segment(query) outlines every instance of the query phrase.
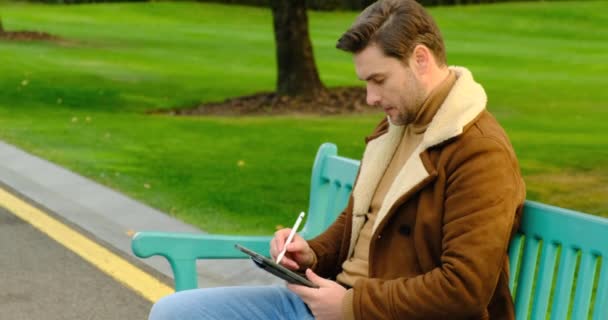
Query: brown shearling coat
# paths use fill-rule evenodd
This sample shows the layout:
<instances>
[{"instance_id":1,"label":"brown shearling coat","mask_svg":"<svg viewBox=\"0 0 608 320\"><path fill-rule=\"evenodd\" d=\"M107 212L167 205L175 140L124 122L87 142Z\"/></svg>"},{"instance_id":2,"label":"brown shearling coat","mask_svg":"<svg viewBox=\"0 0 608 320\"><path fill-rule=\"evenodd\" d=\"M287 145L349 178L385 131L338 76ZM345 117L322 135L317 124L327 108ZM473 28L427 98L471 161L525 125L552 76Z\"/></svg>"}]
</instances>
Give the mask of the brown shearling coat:
<instances>
[{"instance_id":1,"label":"brown shearling coat","mask_svg":"<svg viewBox=\"0 0 608 320\"><path fill-rule=\"evenodd\" d=\"M369 278L357 281L352 288L355 319L514 319L513 303L508 286L509 273L507 251L510 239L517 228L525 196L525 188L514 151L504 131L490 113L485 110L486 97L482 87L474 81L468 69L451 67L456 72L457 81L430 124L418 149L402 168L388 192L376 220L370 245ZM324 233L309 242L317 257L315 272L324 277L334 279L341 270L342 263L351 255L375 189L391 158L403 129L383 120L368 139L357 180L347 208Z\"/></svg>"}]
</instances>

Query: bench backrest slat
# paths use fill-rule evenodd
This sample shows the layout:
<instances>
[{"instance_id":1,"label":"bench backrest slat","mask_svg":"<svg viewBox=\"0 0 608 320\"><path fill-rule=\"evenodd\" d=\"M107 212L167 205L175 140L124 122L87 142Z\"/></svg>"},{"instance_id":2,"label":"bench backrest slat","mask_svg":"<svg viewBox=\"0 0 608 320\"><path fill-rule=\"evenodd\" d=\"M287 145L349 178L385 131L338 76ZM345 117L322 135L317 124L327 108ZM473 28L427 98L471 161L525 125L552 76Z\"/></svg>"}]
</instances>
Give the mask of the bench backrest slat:
<instances>
[{"instance_id":1,"label":"bench backrest slat","mask_svg":"<svg viewBox=\"0 0 608 320\"><path fill-rule=\"evenodd\" d=\"M548 310L549 310L549 306L552 281L554 277L555 273L554 273L557 263L556 257L558 253L559 249L554 243L543 241L540 250L541 254L538 276L538 286L535 291L536 293L533 310L532 317L536 317L545 318ZM533 265L530 269L534 270Z\"/></svg>"},{"instance_id":2,"label":"bench backrest slat","mask_svg":"<svg viewBox=\"0 0 608 320\"><path fill-rule=\"evenodd\" d=\"M532 293L536 266L538 255L538 250L540 243L539 239L531 238L524 238L523 249L520 259L520 264L516 269L511 262L511 277L516 271L518 275L517 283L514 278L512 283L515 287L511 287L511 291L516 290L515 297L516 319L526 319L529 312L529 303ZM514 254L519 256L519 252L516 251Z\"/></svg>"},{"instance_id":3,"label":"bench backrest slat","mask_svg":"<svg viewBox=\"0 0 608 320\"><path fill-rule=\"evenodd\" d=\"M596 294L595 303L593 314L593 320L608 319L608 258L604 257L602 262Z\"/></svg>"},{"instance_id":4,"label":"bench backrest slat","mask_svg":"<svg viewBox=\"0 0 608 320\"><path fill-rule=\"evenodd\" d=\"M593 284L595 277L595 273L598 261L598 257L588 252L582 252L578 274L578 281L577 281L572 314L574 319L583 319L588 317L590 303L591 297L592 299Z\"/></svg>"},{"instance_id":5,"label":"bench backrest slat","mask_svg":"<svg viewBox=\"0 0 608 320\"><path fill-rule=\"evenodd\" d=\"M575 272L577 251L570 247L566 247L562 246L561 251L560 263L558 267L557 280L556 287L555 285L554 309L552 313L552 318L557 319L566 319L567 317L570 304L569 302L573 286L573 281Z\"/></svg>"}]
</instances>

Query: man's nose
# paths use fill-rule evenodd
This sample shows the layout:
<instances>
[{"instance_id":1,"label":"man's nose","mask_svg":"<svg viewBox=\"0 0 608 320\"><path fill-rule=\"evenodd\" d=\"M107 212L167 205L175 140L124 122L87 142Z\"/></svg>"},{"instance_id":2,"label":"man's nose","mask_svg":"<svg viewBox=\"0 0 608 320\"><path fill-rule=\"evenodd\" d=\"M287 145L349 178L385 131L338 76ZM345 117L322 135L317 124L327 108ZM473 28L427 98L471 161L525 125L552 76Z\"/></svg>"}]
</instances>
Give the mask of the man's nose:
<instances>
[{"instance_id":1,"label":"man's nose","mask_svg":"<svg viewBox=\"0 0 608 320\"><path fill-rule=\"evenodd\" d=\"M369 85L367 85L366 101L368 105L372 106L376 106L380 104L380 96L377 91L376 89Z\"/></svg>"}]
</instances>

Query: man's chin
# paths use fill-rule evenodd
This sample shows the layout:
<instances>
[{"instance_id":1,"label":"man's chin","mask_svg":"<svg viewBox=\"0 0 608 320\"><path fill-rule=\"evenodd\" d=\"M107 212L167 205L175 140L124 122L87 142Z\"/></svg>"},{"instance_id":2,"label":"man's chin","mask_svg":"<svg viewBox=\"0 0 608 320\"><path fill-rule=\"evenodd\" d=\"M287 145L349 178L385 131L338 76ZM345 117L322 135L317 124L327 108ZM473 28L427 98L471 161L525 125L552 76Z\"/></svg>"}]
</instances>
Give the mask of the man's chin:
<instances>
[{"instance_id":1,"label":"man's chin","mask_svg":"<svg viewBox=\"0 0 608 320\"><path fill-rule=\"evenodd\" d=\"M389 121L392 125L399 126L403 126L407 123L401 117L388 114L387 113L387 117Z\"/></svg>"}]
</instances>

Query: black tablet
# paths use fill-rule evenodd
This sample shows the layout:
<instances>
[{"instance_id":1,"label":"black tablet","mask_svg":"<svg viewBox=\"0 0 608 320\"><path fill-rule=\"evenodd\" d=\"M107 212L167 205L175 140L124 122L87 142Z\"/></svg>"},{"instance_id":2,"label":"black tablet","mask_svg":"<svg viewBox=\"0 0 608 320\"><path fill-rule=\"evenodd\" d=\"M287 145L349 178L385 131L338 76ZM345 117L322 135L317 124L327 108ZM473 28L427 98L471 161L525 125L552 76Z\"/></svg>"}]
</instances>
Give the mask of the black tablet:
<instances>
[{"instance_id":1,"label":"black tablet","mask_svg":"<svg viewBox=\"0 0 608 320\"><path fill-rule=\"evenodd\" d=\"M270 259L262 255L240 245L235 243L235 247L246 254L250 256L253 261L257 266L278 277L290 283L295 284L302 285L313 288L319 288L319 286L313 283L309 280L303 276L280 265L276 263Z\"/></svg>"}]
</instances>

